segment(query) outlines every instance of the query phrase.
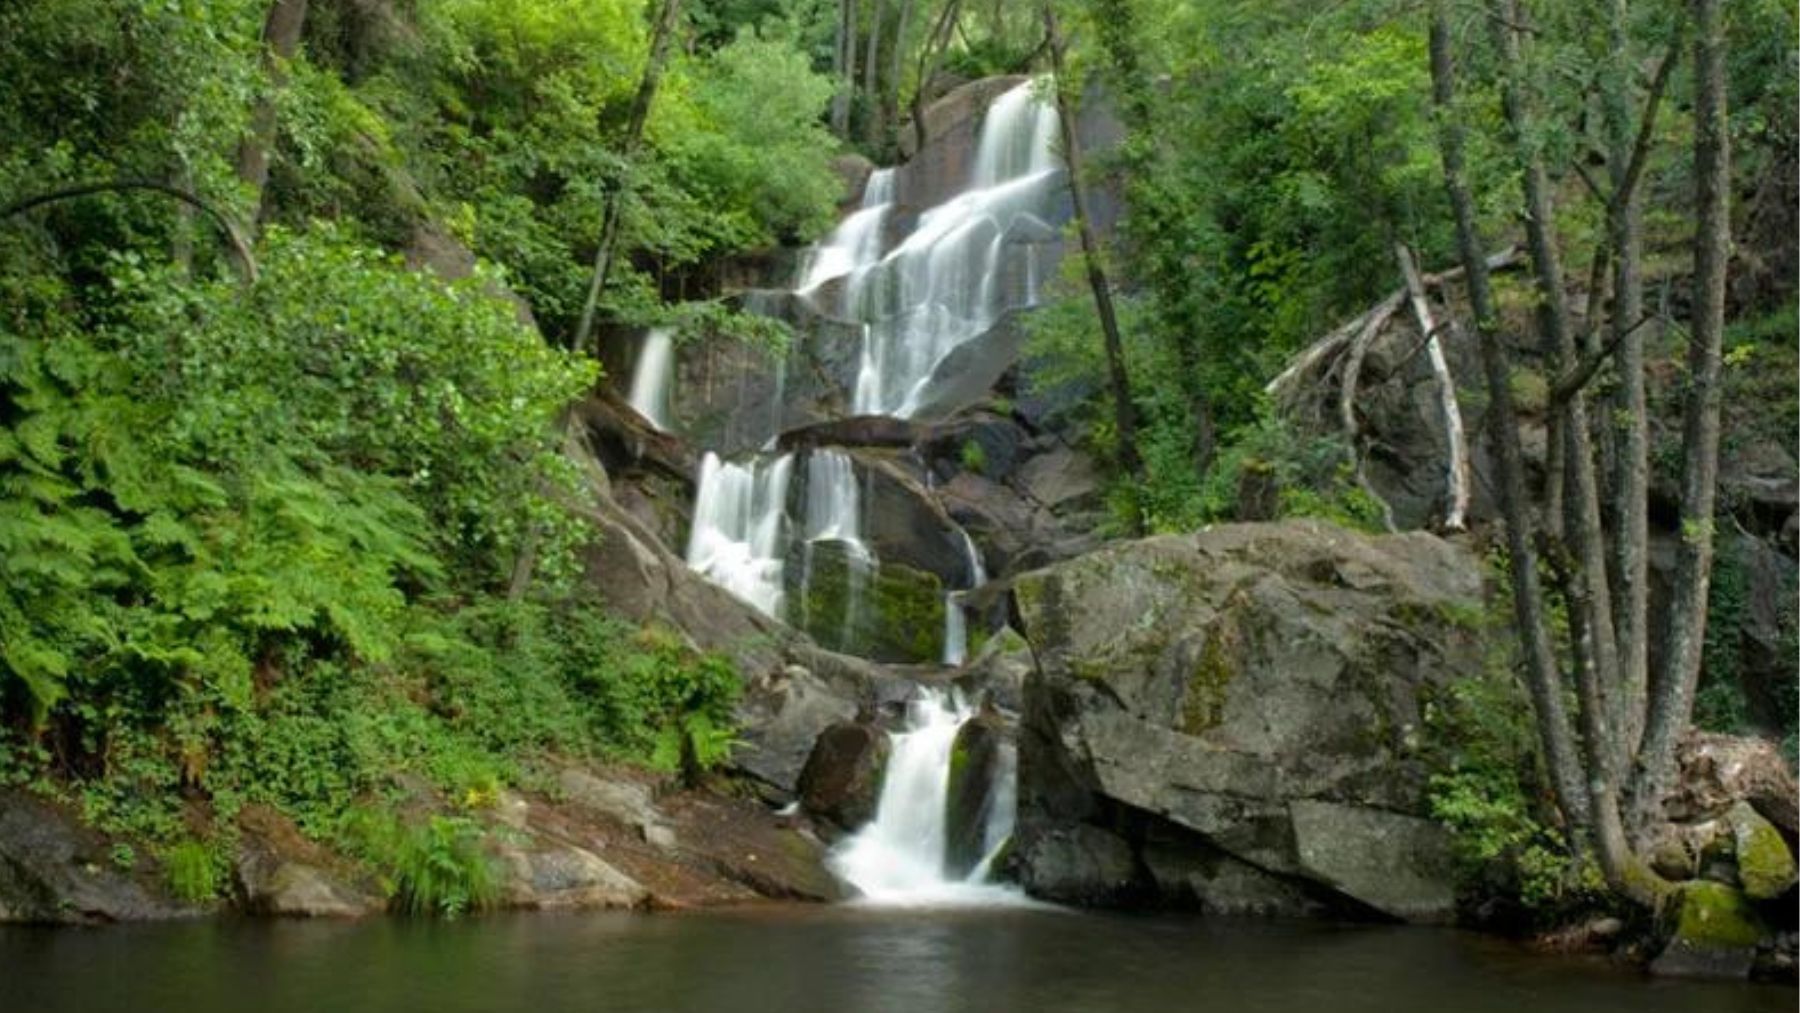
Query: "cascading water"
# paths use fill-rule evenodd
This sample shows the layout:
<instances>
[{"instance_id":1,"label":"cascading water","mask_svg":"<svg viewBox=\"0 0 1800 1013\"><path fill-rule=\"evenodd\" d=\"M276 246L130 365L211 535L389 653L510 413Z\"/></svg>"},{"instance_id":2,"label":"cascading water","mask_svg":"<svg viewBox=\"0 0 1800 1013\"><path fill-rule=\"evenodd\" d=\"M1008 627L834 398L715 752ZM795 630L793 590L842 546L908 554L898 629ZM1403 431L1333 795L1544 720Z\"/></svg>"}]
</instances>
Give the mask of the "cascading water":
<instances>
[{"instance_id":1,"label":"cascading water","mask_svg":"<svg viewBox=\"0 0 1800 1013\"><path fill-rule=\"evenodd\" d=\"M1034 86L1026 82L997 98L986 113L968 189L920 215L917 226L886 254L865 244L847 257L848 242L836 236L826 245L835 255L816 257L806 277L809 289L826 281L825 264L849 263L837 313L864 323L864 347L852 405L854 413L909 417L920 409L924 392L938 364L956 348L990 329L1008 309L1031 305L1036 301L1035 272L1028 260L1024 291L1007 291L1003 259L1009 241L1050 237L1056 233L1044 220L1060 174L1053 147L1058 123L1053 109L1034 95ZM841 234L861 215L886 215L886 211L866 206L846 222ZM865 222L857 229L880 228Z\"/></svg>"},{"instance_id":2,"label":"cascading water","mask_svg":"<svg viewBox=\"0 0 1800 1013\"><path fill-rule=\"evenodd\" d=\"M993 328L1010 311L1036 304L1040 245L1054 240L1062 171L1053 147L1058 127L1055 111L1026 82L995 99L984 117L969 180L962 191L908 221L899 215L905 188L891 168L872 172L858 208L807 256L795 281L795 293L825 315L860 326L861 344L850 406L853 414L910 417L929 407L933 377L954 351ZM809 628L835 619L811 614L815 551L834 544L848 568L842 614L847 641L864 577L879 565L863 536L855 468L849 455L819 448L805 456L803 514L789 521L788 485L794 456L765 454L740 464L705 455L687 557L692 566L772 616L782 614L786 550L800 538L800 621ZM896 735L874 821L833 852L833 869L874 903L1017 903L1020 892L984 883L990 864L1013 829L1015 757L1010 743L1001 748L983 834L985 856L966 879L946 875L947 800L952 744L973 710L958 697L923 688L904 731ZM946 597L943 662L961 665L968 651L962 589ZM979 552L961 529L973 589L986 581Z\"/></svg>"},{"instance_id":3,"label":"cascading water","mask_svg":"<svg viewBox=\"0 0 1800 1013\"><path fill-rule=\"evenodd\" d=\"M946 593L944 646L943 663L949 666L961 666L967 659L967 622L963 604L963 597L967 590L972 590L986 583L987 577L980 553L967 531L958 526L957 531L961 537L971 578L969 587L963 591L951 591Z\"/></svg>"},{"instance_id":4,"label":"cascading water","mask_svg":"<svg viewBox=\"0 0 1800 1013\"><path fill-rule=\"evenodd\" d=\"M840 641L848 641L851 629L859 615L865 575L874 565L874 554L861 537L861 509L853 462L847 454L837 450L820 448L808 453L805 483L805 505L802 554L804 570L800 584L804 599L811 587L816 547L825 542L839 543L846 552L845 599L841 604ZM802 626L812 628L811 615L802 614ZM811 608L809 599L802 606Z\"/></svg>"},{"instance_id":5,"label":"cascading water","mask_svg":"<svg viewBox=\"0 0 1800 1013\"><path fill-rule=\"evenodd\" d=\"M691 567L769 615L778 615L783 599L785 501L793 462L791 454L754 459L742 464L723 461L710 451L703 457L686 560Z\"/></svg>"},{"instance_id":6,"label":"cascading water","mask_svg":"<svg viewBox=\"0 0 1800 1013\"><path fill-rule=\"evenodd\" d=\"M867 902L888 905L926 905L1023 902L1023 895L1014 889L985 882L990 865L1012 832L1015 806L1010 751L1004 752L996 793L984 819L984 858L966 879L946 876L947 808L951 753L959 728L976 713L958 694L923 689L909 707L907 730L894 735L875 819L833 852L830 862L834 872L859 890Z\"/></svg>"},{"instance_id":7,"label":"cascading water","mask_svg":"<svg viewBox=\"0 0 1800 1013\"><path fill-rule=\"evenodd\" d=\"M670 397L674 368L673 332L670 327L652 328L647 334L635 364L628 399L631 406L657 429L666 432L671 428Z\"/></svg>"}]
</instances>

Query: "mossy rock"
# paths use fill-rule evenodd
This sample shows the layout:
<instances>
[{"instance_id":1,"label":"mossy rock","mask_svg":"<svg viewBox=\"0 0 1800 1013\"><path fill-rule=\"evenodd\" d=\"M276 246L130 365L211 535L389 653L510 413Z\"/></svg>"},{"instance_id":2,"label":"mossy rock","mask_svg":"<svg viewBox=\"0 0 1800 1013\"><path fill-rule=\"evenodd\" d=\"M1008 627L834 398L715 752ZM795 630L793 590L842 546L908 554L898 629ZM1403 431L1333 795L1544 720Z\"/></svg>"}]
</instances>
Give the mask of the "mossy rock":
<instances>
[{"instance_id":1,"label":"mossy rock","mask_svg":"<svg viewBox=\"0 0 1800 1013\"><path fill-rule=\"evenodd\" d=\"M1738 802L1727 816L1735 842L1737 873L1745 895L1753 901L1772 900L1786 893L1796 882L1796 861L1778 830L1747 803Z\"/></svg>"},{"instance_id":2,"label":"mossy rock","mask_svg":"<svg viewBox=\"0 0 1800 1013\"><path fill-rule=\"evenodd\" d=\"M790 551L785 570L788 580L788 622L804 630L827 649L889 663L936 663L942 659L945 622L945 592L939 577L901 564L881 562L860 553L851 543L827 540L797 545Z\"/></svg>"},{"instance_id":3,"label":"mossy rock","mask_svg":"<svg viewBox=\"0 0 1800 1013\"><path fill-rule=\"evenodd\" d=\"M1721 883L1698 880L1682 884L1669 902L1668 915L1672 929L1668 944L1650 965L1654 973L1670 976L1738 978L1746 977L1764 928L1743 892Z\"/></svg>"}]
</instances>

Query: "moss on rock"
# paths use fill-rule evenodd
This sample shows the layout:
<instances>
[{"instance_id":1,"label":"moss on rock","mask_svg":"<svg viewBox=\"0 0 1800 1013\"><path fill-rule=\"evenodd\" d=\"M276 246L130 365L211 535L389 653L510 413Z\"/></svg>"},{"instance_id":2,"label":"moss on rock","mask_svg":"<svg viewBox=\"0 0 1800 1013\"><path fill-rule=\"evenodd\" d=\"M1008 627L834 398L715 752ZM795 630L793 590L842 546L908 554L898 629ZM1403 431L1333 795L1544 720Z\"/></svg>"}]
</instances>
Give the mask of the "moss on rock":
<instances>
[{"instance_id":1,"label":"moss on rock","mask_svg":"<svg viewBox=\"0 0 1800 1013\"><path fill-rule=\"evenodd\" d=\"M1746 896L1753 900L1772 900L1784 894L1796 882L1796 861L1777 829L1746 803L1739 802L1728 816L1735 840L1736 860L1738 877Z\"/></svg>"},{"instance_id":2,"label":"moss on rock","mask_svg":"<svg viewBox=\"0 0 1800 1013\"><path fill-rule=\"evenodd\" d=\"M1744 893L1723 884L1696 879L1681 886L1675 902L1678 906L1672 944L1683 943L1697 948L1730 949L1754 947L1764 932Z\"/></svg>"}]
</instances>

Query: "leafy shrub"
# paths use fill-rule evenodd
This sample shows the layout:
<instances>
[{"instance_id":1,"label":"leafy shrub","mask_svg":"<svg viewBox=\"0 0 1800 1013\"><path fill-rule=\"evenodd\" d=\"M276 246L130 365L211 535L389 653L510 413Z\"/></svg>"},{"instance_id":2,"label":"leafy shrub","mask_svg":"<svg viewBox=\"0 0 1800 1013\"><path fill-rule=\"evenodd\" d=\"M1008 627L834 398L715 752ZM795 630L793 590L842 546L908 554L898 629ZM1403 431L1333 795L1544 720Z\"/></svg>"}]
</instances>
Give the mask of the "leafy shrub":
<instances>
[{"instance_id":1,"label":"leafy shrub","mask_svg":"<svg viewBox=\"0 0 1800 1013\"><path fill-rule=\"evenodd\" d=\"M1427 755L1433 771L1427 797L1434 817L1451 831L1454 856L1465 894L1501 902L1524 927L1546 927L1570 912L1599 905L1608 894L1598 869L1590 862L1577 862L1555 817L1528 700L1515 670L1519 661L1513 640L1506 563L1497 552L1487 563L1492 579L1487 613L1481 618L1489 650L1484 668L1458 677L1443 697L1427 703ZM1566 623L1553 619L1554 633L1566 640Z\"/></svg>"},{"instance_id":2,"label":"leafy shrub","mask_svg":"<svg viewBox=\"0 0 1800 1013\"><path fill-rule=\"evenodd\" d=\"M222 878L215 850L202 842L190 839L181 841L164 851L162 857L169 888L175 896L190 903L202 903L216 898Z\"/></svg>"},{"instance_id":3,"label":"leafy shrub","mask_svg":"<svg viewBox=\"0 0 1800 1013\"><path fill-rule=\"evenodd\" d=\"M484 837L480 826L466 817L433 816L422 823L410 826L391 816L363 811L354 814L350 838L367 862L380 871L393 909L404 914L452 917L489 908L499 899L499 877L493 861L483 848Z\"/></svg>"}]
</instances>

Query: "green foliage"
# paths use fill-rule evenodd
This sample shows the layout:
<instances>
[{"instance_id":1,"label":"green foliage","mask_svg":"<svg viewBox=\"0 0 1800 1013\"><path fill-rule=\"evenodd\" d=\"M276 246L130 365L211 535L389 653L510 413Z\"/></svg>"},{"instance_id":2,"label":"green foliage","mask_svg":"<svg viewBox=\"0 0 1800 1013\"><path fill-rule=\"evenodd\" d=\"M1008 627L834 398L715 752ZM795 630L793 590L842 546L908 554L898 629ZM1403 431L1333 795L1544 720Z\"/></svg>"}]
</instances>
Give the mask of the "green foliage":
<instances>
[{"instance_id":1,"label":"green foliage","mask_svg":"<svg viewBox=\"0 0 1800 1013\"><path fill-rule=\"evenodd\" d=\"M1237 519L1247 478L1270 485L1276 490L1275 517L1317 517L1355 530L1378 531L1383 523L1380 505L1356 483L1351 455L1340 441L1325 437L1303 437L1283 420L1267 414L1261 421L1236 435L1223 452L1201 487L1198 503L1201 522Z\"/></svg>"},{"instance_id":2,"label":"green foliage","mask_svg":"<svg viewBox=\"0 0 1800 1013\"><path fill-rule=\"evenodd\" d=\"M1458 676L1444 696L1427 703L1427 757L1433 769L1427 794L1434 817L1450 829L1460 877L1471 893L1510 900L1530 927L1548 927L1572 911L1604 903L1605 883L1593 863L1576 861L1559 826L1531 717L1531 706L1515 671L1519 661L1511 628L1509 580L1504 559L1497 556L1487 562L1492 579L1488 610L1481 623L1487 634L1488 656L1482 670Z\"/></svg>"},{"instance_id":3,"label":"green foliage","mask_svg":"<svg viewBox=\"0 0 1800 1013\"><path fill-rule=\"evenodd\" d=\"M203 842L189 839L177 843L163 852L162 859L170 890L177 898L192 903L203 903L216 898L223 879L216 850Z\"/></svg>"},{"instance_id":4,"label":"green foliage","mask_svg":"<svg viewBox=\"0 0 1800 1013\"><path fill-rule=\"evenodd\" d=\"M495 864L484 849L484 835L479 825L466 817L433 816L418 825L408 825L391 815L359 810L352 818L351 841L362 857L380 872L393 909L401 913L452 918L492 907L499 898L499 878Z\"/></svg>"},{"instance_id":5,"label":"green foliage","mask_svg":"<svg viewBox=\"0 0 1800 1013\"><path fill-rule=\"evenodd\" d=\"M959 458L961 465L965 470L978 474L984 473L987 466L986 451L979 442L972 439L964 443L959 453Z\"/></svg>"}]
</instances>

